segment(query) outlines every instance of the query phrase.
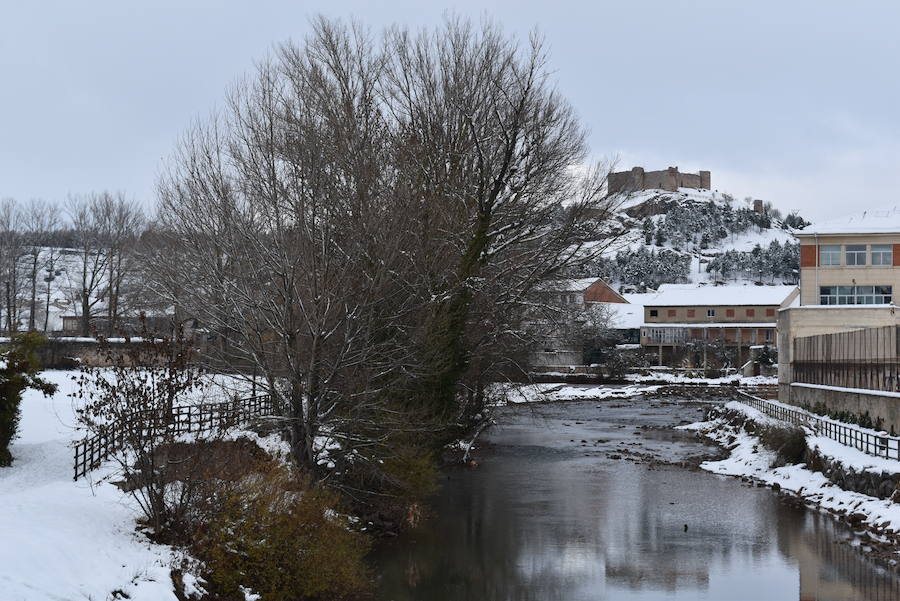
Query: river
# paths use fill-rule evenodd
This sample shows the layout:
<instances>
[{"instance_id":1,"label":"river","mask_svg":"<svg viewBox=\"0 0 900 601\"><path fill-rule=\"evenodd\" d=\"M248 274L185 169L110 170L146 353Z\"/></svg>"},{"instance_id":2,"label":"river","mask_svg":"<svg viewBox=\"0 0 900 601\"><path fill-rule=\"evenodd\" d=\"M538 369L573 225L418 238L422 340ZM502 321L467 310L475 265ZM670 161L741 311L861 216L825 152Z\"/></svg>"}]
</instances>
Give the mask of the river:
<instances>
[{"instance_id":1,"label":"river","mask_svg":"<svg viewBox=\"0 0 900 601\"><path fill-rule=\"evenodd\" d=\"M716 453L716 449L671 426L702 419L703 404L638 398L633 400L577 402L505 407L498 411L497 425L484 435L477 454L478 468L449 470L432 506L432 516L416 530L381 545L375 555L379 601L596 601L600 599L642 601L672 600L825 601L900 600L898 573L865 557L856 547L859 542L850 529L828 516L784 502L774 491L688 467L694 457Z\"/></svg>"}]
</instances>

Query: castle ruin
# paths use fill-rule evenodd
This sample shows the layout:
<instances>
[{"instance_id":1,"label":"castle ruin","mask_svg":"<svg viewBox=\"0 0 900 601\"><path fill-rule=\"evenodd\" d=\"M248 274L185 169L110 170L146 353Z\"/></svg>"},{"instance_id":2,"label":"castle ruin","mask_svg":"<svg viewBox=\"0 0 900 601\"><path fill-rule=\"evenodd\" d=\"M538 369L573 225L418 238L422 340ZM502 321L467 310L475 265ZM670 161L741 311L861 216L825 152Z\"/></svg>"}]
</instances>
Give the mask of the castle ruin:
<instances>
[{"instance_id":1,"label":"castle ruin","mask_svg":"<svg viewBox=\"0 0 900 601\"><path fill-rule=\"evenodd\" d=\"M609 175L607 183L609 195L621 192L631 192L640 190L659 189L670 191L675 191L679 188L711 189L711 171L700 171L696 174L680 173L677 167L670 167L665 170L647 172L641 167L635 167L628 171L613 173Z\"/></svg>"}]
</instances>

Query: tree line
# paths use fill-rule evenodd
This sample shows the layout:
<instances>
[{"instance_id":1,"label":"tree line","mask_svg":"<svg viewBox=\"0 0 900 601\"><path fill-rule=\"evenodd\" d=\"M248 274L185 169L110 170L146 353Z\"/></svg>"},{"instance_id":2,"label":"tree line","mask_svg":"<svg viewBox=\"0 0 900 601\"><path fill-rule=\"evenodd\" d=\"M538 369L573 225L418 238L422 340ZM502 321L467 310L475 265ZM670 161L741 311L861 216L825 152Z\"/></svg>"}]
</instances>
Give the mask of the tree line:
<instances>
[{"instance_id":1,"label":"tree line","mask_svg":"<svg viewBox=\"0 0 900 601\"><path fill-rule=\"evenodd\" d=\"M757 244L749 251L728 250L709 261L706 268L707 272L714 275L717 280L748 278L760 282L780 280L786 283L797 283L799 279L799 244L788 242L782 244L774 239L767 247Z\"/></svg>"},{"instance_id":2,"label":"tree line","mask_svg":"<svg viewBox=\"0 0 900 601\"><path fill-rule=\"evenodd\" d=\"M34 199L24 203L8 198L0 201L0 283L2 295L0 306L0 329L9 335L18 331L50 332L51 302L61 302L59 309L79 319L79 333L85 337L95 332L94 320L102 317L104 324L101 333L110 334L117 330L125 316L153 305L138 274L141 265L137 258L141 251L141 239L146 230L147 218L139 204L122 193L98 192L71 196L63 204Z\"/></svg>"},{"instance_id":3,"label":"tree line","mask_svg":"<svg viewBox=\"0 0 900 601\"><path fill-rule=\"evenodd\" d=\"M760 213L749 207L734 207L731 202L700 202L694 201L679 204L673 207L663 216L645 218L642 223L642 232L645 244L661 246L667 243L677 250L706 249L725 239L754 229L758 232L783 225L777 211L771 207ZM804 221L792 213L790 219L793 225Z\"/></svg>"}]
</instances>

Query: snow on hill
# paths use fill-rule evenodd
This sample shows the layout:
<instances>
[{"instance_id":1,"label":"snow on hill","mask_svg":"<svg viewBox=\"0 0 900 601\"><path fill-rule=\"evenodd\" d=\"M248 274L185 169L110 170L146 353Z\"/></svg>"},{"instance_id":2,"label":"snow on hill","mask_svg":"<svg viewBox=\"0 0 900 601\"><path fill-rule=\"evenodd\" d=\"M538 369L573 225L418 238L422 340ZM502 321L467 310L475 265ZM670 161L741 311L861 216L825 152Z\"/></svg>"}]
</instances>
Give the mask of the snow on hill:
<instances>
[{"instance_id":1,"label":"snow on hill","mask_svg":"<svg viewBox=\"0 0 900 601\"><path fill-rule=\"evenodd\" d=\"M762 213L755 211L751 203L733 200L729 195L716 191L681 188L677 191L647 190L617 195L613 200L620 238L603 251L598 261L589 267L590 273L579 274L606 277L616 290L643 292L667 283L792 283L796 281L799 258L791 228L785 225L776 209L768 206Z\"/></svg>"}]
</instances>

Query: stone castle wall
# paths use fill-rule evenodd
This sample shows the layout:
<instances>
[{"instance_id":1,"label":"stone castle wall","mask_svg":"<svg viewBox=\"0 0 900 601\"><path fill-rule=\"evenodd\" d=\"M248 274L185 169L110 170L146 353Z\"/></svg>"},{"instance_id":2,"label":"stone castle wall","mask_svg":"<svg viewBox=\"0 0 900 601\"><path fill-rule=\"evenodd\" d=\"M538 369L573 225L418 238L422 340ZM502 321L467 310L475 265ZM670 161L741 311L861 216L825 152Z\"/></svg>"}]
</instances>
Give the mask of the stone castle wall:
<instances>
[{"instance_id":1,"label":"stone castle wall","mask_svg":"<svg viewBox=\"0 0 900 601\"><path fill-rule=\"evenodd\" d=\"M610 173L608 180L608 194L614 194L623 191L627 192L639 190L658 189L669 191L674 191L681 187L701 189L711 189L711 173L707 171L701 171L697 174L683 173L679 172L678 167L670 167L665 170L647 172L641 167L635 167L629 171Z\"/></svg>"}]
</instances>

